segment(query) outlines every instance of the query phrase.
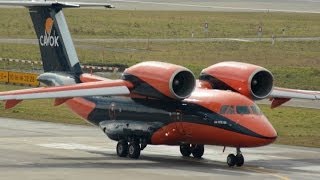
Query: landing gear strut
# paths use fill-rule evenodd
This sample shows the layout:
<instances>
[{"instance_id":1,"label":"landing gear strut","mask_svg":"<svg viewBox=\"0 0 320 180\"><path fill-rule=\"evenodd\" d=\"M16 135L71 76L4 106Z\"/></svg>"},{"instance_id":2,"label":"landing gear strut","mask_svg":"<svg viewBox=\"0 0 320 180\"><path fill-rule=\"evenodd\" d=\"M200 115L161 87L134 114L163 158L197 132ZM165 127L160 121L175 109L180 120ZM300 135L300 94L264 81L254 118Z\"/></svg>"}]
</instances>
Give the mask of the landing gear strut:
<instances>
[{"instance_id":1,"label":"landing gear strut","mask_svg":"<svg viewBox=\"0 0 320 180\"><path fill-rule=\"evenodd\" d=\"M229 167L231 167L235 166L235 165L239 167L243 165L244 163L244 158L240 150L240 148L237 148L237 153L236 155L232 154L229 154L227 158L227 163Z\"/></svg>"},{"instance_id":2,"label":"landing gear strut","mask_svg":"<svg viewBox=\"0 0 320 180\"><path fill-rule=\"evenodd\" d=\"M193 157L197 158L201 158L203 156L204 152L204 145L198 144L181 144L180 147L180 151L182 155L182 156L187 157L189 157L192 153Z\"/></svg>"}]
</instances>

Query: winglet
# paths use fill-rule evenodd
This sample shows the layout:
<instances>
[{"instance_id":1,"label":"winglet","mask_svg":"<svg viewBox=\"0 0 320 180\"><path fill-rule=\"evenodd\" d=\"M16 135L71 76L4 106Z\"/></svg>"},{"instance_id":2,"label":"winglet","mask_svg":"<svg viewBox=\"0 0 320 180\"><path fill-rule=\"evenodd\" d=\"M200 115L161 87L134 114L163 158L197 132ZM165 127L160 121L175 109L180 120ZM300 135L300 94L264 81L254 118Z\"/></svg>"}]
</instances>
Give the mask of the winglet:
<instances>
[{"instance_id":1,"label":"winglet","mask_svg":"<svg viewBox=\"0 0 320 180\"><path fill-rule=\"evenodd\" d=\"M21 100L7 100L5 103L5 109L9 109L14 107L21 102L23 101Z\"/></svg>"}]
</instances>

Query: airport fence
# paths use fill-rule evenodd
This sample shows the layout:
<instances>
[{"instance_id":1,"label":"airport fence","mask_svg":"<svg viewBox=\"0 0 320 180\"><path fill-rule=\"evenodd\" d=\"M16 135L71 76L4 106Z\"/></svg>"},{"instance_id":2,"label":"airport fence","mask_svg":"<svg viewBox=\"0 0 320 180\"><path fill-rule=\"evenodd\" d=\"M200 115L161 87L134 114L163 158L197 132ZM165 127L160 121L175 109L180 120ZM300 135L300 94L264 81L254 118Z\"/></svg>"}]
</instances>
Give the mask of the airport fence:
<instances>
[{"instance_id":1,"label":"airport fence","mask_svg":"<svg viewBox=\"0 0 320 180\"><path fill-rule=\"evenodd\" d=\"M0 58L0 83L5 83L17 85L29 86L36 87L41 86L37 78L39 74L43 73L42 66L42 61L35 61L19 59L4 58ZM99 73L99 75L107 74L106 76L110 76L109 74L116 74L124 71L124 69L128 66L119 64L120 65L108 66L85 65L81 66L84 72L89 73Z\"/></svg>"},{"instance_id":2,"label":"airport fence","mask_svg":"<svg viewBox=\"0 0 320 180\"><path fill-rule=\"evenodd\" d=\"M32 67L31 71L36 70L37 70L40 68L42 68L42 62L40 61L35 61L18 59L4 58L0 58L0 62L8 63L7 64L3 64L0 68L6 69L7 67L9 68L14 67L21 68L21 65L25 65L27 64L31 66ZM84 71L90 72L92 71L97 72L95 71L104 72L116 72L123 71L125 67L123 65L111 66L105 66L87 65L81 65ZM16 63L17 66L10 66L10 62L11 64Z\"/></svg>"}]
</instances>

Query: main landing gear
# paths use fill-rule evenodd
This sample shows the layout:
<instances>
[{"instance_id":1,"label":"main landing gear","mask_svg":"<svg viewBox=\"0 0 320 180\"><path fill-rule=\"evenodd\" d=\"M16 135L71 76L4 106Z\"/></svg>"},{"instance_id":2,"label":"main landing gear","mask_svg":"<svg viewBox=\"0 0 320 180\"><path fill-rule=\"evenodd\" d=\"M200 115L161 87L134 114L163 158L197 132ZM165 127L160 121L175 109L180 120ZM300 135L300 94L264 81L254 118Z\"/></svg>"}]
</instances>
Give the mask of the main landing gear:
<instances>
[{"instance_id":1,"label":"main landing gear","mask_svg":"<svg viewBox=\"0 0 320 180\"><path fill-rule=\"evenodd\" d=\"M237 148L237 153L236 155L232 154L229 154L227 158L227 163L229 167L231 167L235 166L235 165L239 167L243 165L244 163L244 158L240 150L240 148Z\"/></svg>"},{"instance_id":2,"label":"main landing gear","mask_svg":"<svg viewBox=\"0 0 320 180\"><path fill-rule=\"evenodd\" d=\"M200 158L203 156L204 152L204 145L198 144L181 144L180 147L180 151L182 155L182 156L187 157L189 157L192 153L193 157L201 159Z\"/></svg>"},{"instance_id":3,"label":"main landing gear","mask_svg":"<svg viewBox=\"0 0 320 180\"><path fill-rule=\"evenodd\" d=\"M141 150L143 150L147 145L146 141L134 139L129 139L129 144L127 140L119 140L117 144L116 150L119 157L127 157L127 156L133 159L138 159L140 156Z\"/></svg>"}]
</instances>

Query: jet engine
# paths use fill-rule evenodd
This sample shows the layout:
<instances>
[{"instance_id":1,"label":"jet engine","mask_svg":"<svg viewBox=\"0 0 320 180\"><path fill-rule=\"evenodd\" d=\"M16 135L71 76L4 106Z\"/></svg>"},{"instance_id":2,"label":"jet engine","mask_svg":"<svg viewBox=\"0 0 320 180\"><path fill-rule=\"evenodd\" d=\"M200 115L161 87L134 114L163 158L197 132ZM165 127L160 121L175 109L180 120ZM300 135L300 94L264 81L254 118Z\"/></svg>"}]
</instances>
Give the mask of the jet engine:
<instances>
[{"instance_id":1,"label":"jet engine","mask_svg":"<svg viewBox=\"0 0 320 180\"><path fill-rule=\"evenodd\" d=\"M193 91L195 87L196 80L193 74L190 70L186 68L181 66L168 63L160 62L152 62L143 62L130 67L125 70L122 76L122 79L131 82L133 85L131 92L145 96L156 98L168 98L181 100L186 98L190 96Z\"/></svg>"},{"instance_id":2,"label":"jet engine","mask_svg":"<svg viewBox=\"0 0 320 180\"><path fill-rule=\"evenodd\" d=\"M250 64L237 62L222 62L213 65L207 68L202 70L201 74L199 79L203 81L209 82L213 89L230 90L237 92L248 97L249 98L257 100L267 98L271 92L273 88L273 76L270 71L262 67Z\"/></svg>"}]
</instances>

